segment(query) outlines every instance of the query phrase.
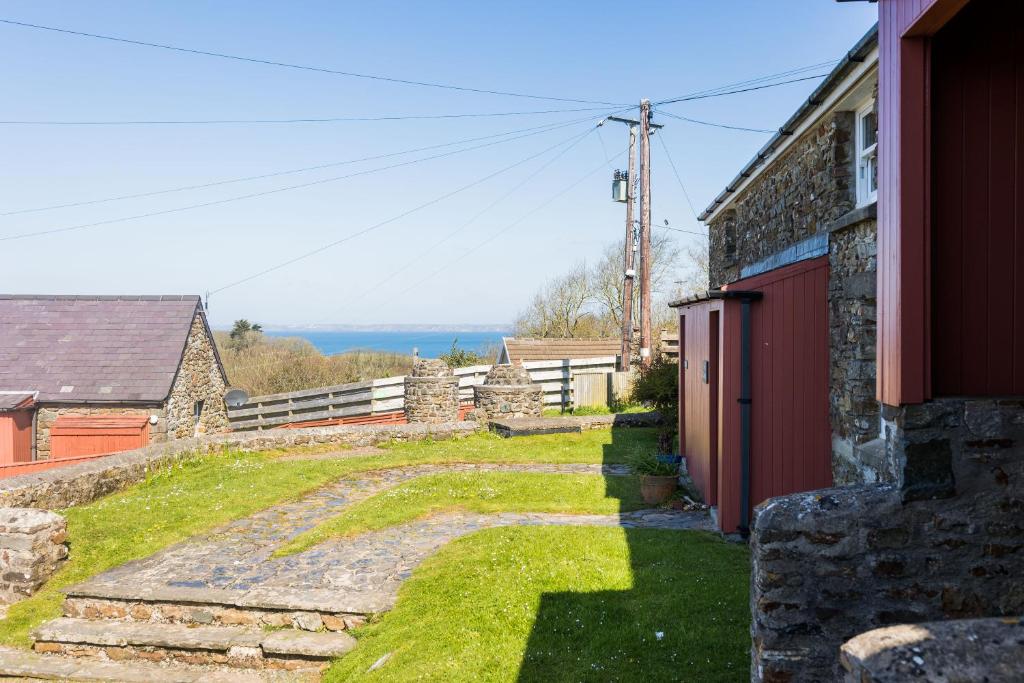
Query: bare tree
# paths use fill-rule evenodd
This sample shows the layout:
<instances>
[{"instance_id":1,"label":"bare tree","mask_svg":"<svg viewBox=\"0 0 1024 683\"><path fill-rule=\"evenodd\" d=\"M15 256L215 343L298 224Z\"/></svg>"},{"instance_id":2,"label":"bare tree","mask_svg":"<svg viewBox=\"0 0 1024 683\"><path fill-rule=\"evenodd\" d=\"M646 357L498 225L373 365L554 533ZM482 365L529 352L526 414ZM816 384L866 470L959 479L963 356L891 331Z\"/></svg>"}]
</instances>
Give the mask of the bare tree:
<instances>
[{"instance_id":1,"label":"bare tree","mask_svg":"<svg viewBox=\"0 0 1024 683\"><path fill-rule=\"evenodd\" d=\"M535 295L532 303L520 316L516 323L517 334L523 336L546 337L574 337L587 336L595 332L594 317L588 308L592 301L590 275L585 263L579 263L566 274L552 280Z\"/></svg>"}]
</instances>

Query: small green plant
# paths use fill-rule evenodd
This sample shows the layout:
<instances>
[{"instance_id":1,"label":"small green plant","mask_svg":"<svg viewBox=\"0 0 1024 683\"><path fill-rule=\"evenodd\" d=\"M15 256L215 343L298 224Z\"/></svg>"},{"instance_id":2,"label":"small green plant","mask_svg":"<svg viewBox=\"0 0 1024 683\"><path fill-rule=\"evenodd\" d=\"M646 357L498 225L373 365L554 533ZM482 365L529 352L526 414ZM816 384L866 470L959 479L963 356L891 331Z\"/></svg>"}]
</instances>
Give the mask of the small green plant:
<instances>
[{"instance_id":1,"label":"small green plant","mask_svg":"<svg viewBox=\"0 0 1024 683\"><path fill-rule=\"evenodd\" d=\"M652 454L647 453L643 454L636 453L629 457L628 462L633 471L638 475L659 476L673 476L678 474L679 469L678 465L662 461Z\"/></svg>"},{"instance_id":2,"label":"small green plant","mask_svg":"<svg viewBox=\"0 0 1024 683\"><path fill-rule=\"evenodd\" d=\"M449 367L453 369L484 364L486 363L486 359L476 352L458 347L458 340L456 337L453 341L450 351L440 355L440 359L446 362Z\"/></svg>"},{"instance_id":3,"label":"small green plant","mask_svg":"<svg viewBox=\"0 0 1024 683\"><path fill-rule=\"evenodd\" d=\"M658 440L658 448L660 453L670 453L673 448L673 442L677 429L678 399L678 364L668 361L663 357L658 357L647 369L641 369L634 383L632 395L633 400L650 405L661 414L661 419Z\"/></svg>"}]
</instances>

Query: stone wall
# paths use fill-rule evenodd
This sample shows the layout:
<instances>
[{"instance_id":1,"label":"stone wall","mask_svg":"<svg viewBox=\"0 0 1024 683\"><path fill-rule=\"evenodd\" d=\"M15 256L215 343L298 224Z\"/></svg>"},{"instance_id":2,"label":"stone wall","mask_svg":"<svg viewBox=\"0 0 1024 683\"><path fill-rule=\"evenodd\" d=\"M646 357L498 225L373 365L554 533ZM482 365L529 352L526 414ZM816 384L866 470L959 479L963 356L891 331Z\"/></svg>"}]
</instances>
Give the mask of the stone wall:
<instances>
[{"instance_id":1,"label":"stone wall","mask_svg":"<svg viewBox=\"0 0 1024 683\"><path fill-rule=\"evenodd\" d=\"M894 473L879 466L870 456L881 448L881 443L867 448L863 445L879 438L880 426L879 404L875 396L876 366L876 334L877 226L872 205L869 210L833 227L829 239L829 286L830 372L829 383L833 475L836 485L893 481Z\"/></svg>"},{"instance_id":2,"label":"stone wall","mask_svg":"<svg viewBox=\"0 0 1024 683\"><path fill-rule=\"evenodd\" d=\"M457 421L459 409L458 380L444 361L436 359L415 359L412 374L406 376L404 390L404 408L408 423L417 423L438 424Z\"/></svg>"},{"instance_id":3,"label":"stone wall","mask_svg":"<svg viewBox=\"0 0 1024 683\"><path fill-rule=\"evenodd\" d=\"M9 604L29 596L36 592L60 566L67 557L66 534L66 520L56 513L33 509L0 508L0 603Z\"/></svg>"},{"instance_id":4,"label":"stone wall","mask_svg":"<svg viewBox=\"0 0 1024 683\"><path fill-rule=\"evenodd\" d=\"M177 375L173 384L167 406L167 432L171 438L183 438L225 431L229 428L226 407L223 400L226 388L224 377L217 362L212 339L207 330L201 315L197 314L194 318ZM204 402L198 423L195 417L195 406L198 401Z\"/></svg>"},{"instance_id":5,"label":"stone wall","mask_svg":"<svg viewBox=\"0 0 1024 683\"><path fill-rule=\"evenodd\" d=\"M866 632L843 645L841 657L846 683L902 683L909 680L955 682L975 682L1024 681L1024 660L1021 656L1024 642L1024 619L1018 618L956 620L887 627Z\"/></svg>"},{"instance_id":6,"label":"stone wall","mask_svg":"<svg viewBox=\"0 0 1024 683\"><path fill-rule=\"evenodd\" d=\"M100 407L89 407L78 405L47 405L36 408L36 460L48 460L51 455L51 444L50 429L59 416L86 416L108 415L157 416L157 423L149 425L149 435L150 443L159 443L167 440L168 423L164 406L156 405L148 407L108 405Z\"/></svg>"},{"instance_id":7,"label":"stone wall","mask_svg":"<svg viewBox=\"0 0 1024 683\"><path fill-rule=\"evenodd\" d=\"M332 443L358 447L427 439L456 438L474 433L479 428L475 423L455 422L435 425L350 425L297 429L279 429L245 432L233 432L169 441L39 473L0 479L0 506L57 509L86 503L142 480L155 469L205 455L234 449L252 451L298 446Z\"/></svg>"},{"instance_id":8,"label":"stone wall","mask_svg":"<svg viewBox=\"0 0 1024 683\"><path fill-rule=\"evenodd\" d=\"M543 386L533 383L527 370L521 366L511 365L494 365L486 376L484 384L474 386L474 406L483 413L484 419L503 418L538 418L542 416L544 401Z\"/></svg>"},{"instance_id":9,"label":"stone wall","mask_svg":"<svg viewBox=\"0 0 1024 683\"><path fill-rule=\"evenodd\" d=\"M741 269L825 229L836 220L853 209L855 202L852 150L854 125L852 112L838 112L825 117L793 144L732 201L732 206L722 212L709 223L710 253L710 287L716 288L738 279Z\"/></svg>"},{"instance_id":10,"label":"stone wall","mask_svg":"<svg viewBox=\"0 0 1024 683\"><path fill-rule=\"evenodd\" d=\"M898 475L894 483L829 489L771 499L757 508L751 540L753 566L751 592L753 651L752 678L766 681L812 681L840 679L839 649L843 642L867 630L888 625L946 619L1023 614L1024 610L1024 471L1024 401L943 399L897 410L886 408L887 458Z\"/></svg>"}]
</instances>

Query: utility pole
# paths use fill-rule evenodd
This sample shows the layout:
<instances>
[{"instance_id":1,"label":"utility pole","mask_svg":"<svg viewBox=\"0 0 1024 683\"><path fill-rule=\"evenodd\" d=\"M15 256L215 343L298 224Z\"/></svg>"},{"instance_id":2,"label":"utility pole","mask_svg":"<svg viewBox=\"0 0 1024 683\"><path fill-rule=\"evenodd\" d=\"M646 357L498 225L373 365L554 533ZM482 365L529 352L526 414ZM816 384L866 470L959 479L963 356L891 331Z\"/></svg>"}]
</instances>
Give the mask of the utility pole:
<instances>
[{"instance_id":1,"label":"utility pole","mask_svg":"<svg viewBox=\"0 0 1024 683\"><path fill-rule=\"evenodd\" d=\"M609 115L607 120L620 122L629 125L629 156L625 198L626 208L626 235L624 253L624 277L622 315L622 335L620 369L625 372L631 368L631 361L634 323L633 306L636 271L636 251L639 241L641 265L641 320L645 319L643 313L645 302L650 301L649 264L646 270L648 276L647 294L643 295L643 261L649 261L650 209L647 210L647 245L645 249L642 220L639 239L637 239L637 222L634 218L634 206L637 182L636 169L636 144L639 130L641 141L641 164L643 169L643 151L646 145L648 180L645 184L642 169L640 180L641 189L649 185L649 131L663 126L650 123L650 110L648 101L646 118L642 114L640 120ZM648 332L645 338L641 324L641 361L643 362L644 339L650 339L650 312L648 308L647 314ZM645 192L646 202L641 204L641 216L645 205L649 207L650 195L648 188ZM618 170L614 177L617 183L623 180ZM648 352L647 364L651 359Z\"/></svg>"},{"instance_id":2,"label":"utility pole","mask_svg":"<svg viewBox=\"0 0 1024 683\"><path fill-rule=\"evenodd\" d=\"M635 150L637 135L637 126L630 124L629 129L629 150L626 203L626 231L624 251L624 272L622 318L622 337L620 363L620 371L629 371L631 364L633 325L633 284L635 276L634 256L636 247L634 219L635 179Z\"/></svg>"},{"instance_id":3,"label":"utility pole","mask_svg":"<svg viewBox=\"0 0 1024 683\"><path fill-rule=\"evenodd\" d=\"M651 223L650 154L651 112L649 99L641 99L640 106L640 209L640 356L641 367L648 368L652 362L651 347L651 249L650 241Z\"/></svg>"}]
</instances>

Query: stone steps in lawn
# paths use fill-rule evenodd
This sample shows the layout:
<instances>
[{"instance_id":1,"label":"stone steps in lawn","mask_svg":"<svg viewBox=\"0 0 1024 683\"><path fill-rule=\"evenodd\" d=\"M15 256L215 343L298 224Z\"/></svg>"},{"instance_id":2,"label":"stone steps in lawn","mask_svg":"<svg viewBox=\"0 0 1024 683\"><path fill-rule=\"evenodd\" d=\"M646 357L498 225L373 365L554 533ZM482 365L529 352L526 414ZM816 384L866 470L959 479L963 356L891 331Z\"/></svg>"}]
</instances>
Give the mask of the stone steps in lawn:
<instances>
[{"instance_id":1,"label":"stone steps in lawn","mask_svg":"<svg viewBox=\"0 0 1024 683\"><path fill-rule=\"evenodd\" d=\"M389 605L374 596L339 603L337 591L276 590L273 594L241 594L236 591L212 589L159 587L147 592L146 599L137 598L138 591L117 589L112 591L101 587L96 590L81 588L67 589L63 607L64 617L93 620L113 620L131 623L178 624L193 626L241 626L261 628L290 628L305 631L344 631L363 625L370 614L386 610Z\"/></svg>"},{"instance_id":2,"label":"stone steps in lawn","mask_svg":"<svg viewBox=\"0 0 1024 683\"><path fill-rule=\"evenodd\" d=\"M316 633L292 629L268 630L245 627L211 626L194 626L59 618L38 627L33 634L36 652L114 661L135 660L175 663L230 666L239 668L296 670L322 668L332 659L341 657L355 647L356 640L346 633L324 632Z\"/></svg>"},{"instance_id":3,"label":"stone steps in lawn","mask_svg":"<svg viewBox=\"0 0 1024 683\"><path fill-rule=\"evenodd\" d=\"M0 679L26 681L101 681L107 683L203 683L313 683L319 680L319 673L312 671L297 671L293 672L276 670L246 671L235 668L215 666L201 666L176 663L172 666L151 662L105 661L44 655L26 650L8 647L0 647Z\"/></svg>"}]
</instances>

